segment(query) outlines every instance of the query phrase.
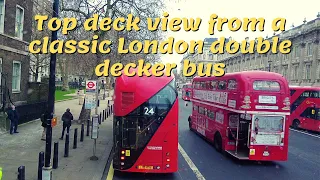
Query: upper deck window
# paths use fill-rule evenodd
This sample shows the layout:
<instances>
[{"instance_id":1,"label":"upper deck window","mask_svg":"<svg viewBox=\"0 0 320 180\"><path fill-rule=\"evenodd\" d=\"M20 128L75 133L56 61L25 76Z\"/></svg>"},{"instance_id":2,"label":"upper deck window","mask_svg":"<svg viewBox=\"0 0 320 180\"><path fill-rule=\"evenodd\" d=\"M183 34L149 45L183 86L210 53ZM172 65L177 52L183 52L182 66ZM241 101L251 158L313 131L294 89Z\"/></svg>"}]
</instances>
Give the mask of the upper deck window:
<instances>
[{"instance_id":1,"label":"upper deck window","mask_svg":"<svg viewBox=\"0 0 320 180\"><path fill-rule=\"evenodd\" d=\"M228 83L228 90L236 90L237 88L237 81L235 80L229 80Z\"/></svg>"},{"instance_id":2,"label":"upper deck window","mask_svg":"<svg viewBox=\"0 0 320 180\"><path fill-rule=\"evenodd\" d=\"M218 82L219 81L212 81L211 84L211 89L216 90Z\"/></svg>"},{"instance_id":3,"label":"upper deck window","mask_svg":"<svg viewBox=\"0 0 320 180\"><path fill-rule=\"evenodd\" d=\"M280 91L280 84L278 82L274 81L264 81L260 80L258 81L254 81L253 85L253 89L255 90L266 91Z\"/></svg>"},{"instance_id":4,"label":"upper deck window","mask_svg":"<svg viewBox=\"0 0 320 180\"><path fill-rule=\"evenodd\" d=\"M219 81L218 88L220 90L225 90L227 85L226 81Z\"/></svg>"}]
</instances>

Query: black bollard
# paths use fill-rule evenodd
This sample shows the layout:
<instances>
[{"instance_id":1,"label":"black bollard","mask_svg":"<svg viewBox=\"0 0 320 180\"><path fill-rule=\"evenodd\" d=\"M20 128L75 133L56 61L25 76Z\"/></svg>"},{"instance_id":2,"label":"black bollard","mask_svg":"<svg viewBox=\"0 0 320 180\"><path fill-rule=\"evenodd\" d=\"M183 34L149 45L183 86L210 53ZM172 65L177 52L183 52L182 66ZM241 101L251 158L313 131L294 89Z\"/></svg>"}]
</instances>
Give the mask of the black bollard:
<instances>
[{"instance_id":1,"label":"black bollard","mask_svg":"<svg viewBox=\"0 0 320 180\"><path fill-rule=\"evenodd\" d=\"M87 131L86 136L89 136L90 128L90 119L88 119L87 122Z\"/></svg>"},{"instance_id":2,"label":"black bollard","mask_svg":"<svg viewBox=\"0 0 320 180\"><path fill-rule=\"evenodd\" d=\"M54 142L54 147L53 162L53 167L51 168L56 169L58 168L58 155L59 143L58 142Z\"/></svg>"},{"instance_id":3,"label":"black bollard","mask_svg":"<svg viewBox=\"0 0 320 180\"><path fill-rule=\"evenodd\" d=\"M77 130L79 129L75 128L74 133L74 138L73 149L76 149L77 147Z\"/></svg>"},{"instance_id":4,"label":"black bollard","mask_svg":"<svg viewBox=\"0 0 320 180\"><path fill-rule=\"evenodd\" d=\"M109 106L109 116L111 116L111 106Z\"/></svg>"},{"instance_id":5,"label":"black bollard","mask_svg":"<svg viewBox=\"0 0 320 180\"><path fill-rule=\"evenodd\" d=\"M100 107L100 100L98 99L97 107Z\"/></svg>"},{"instance_id":6,"label":"black bollard","mask_svg":"<svg viewBox=\"0 0 320 180\"><path fill-rule=\"evenodd\" d=\"M113 105L111 105L111 113L113 113Z\"/></svg>"},{"instance_id":7,"label":"black bollard","mask_svg":"<svg viewBox=\"0 0 320 180\"><path fill-rule=\"evenodd\" d=\"M102 122L104 122L105 118L105 110L103 110L102 115Z\"/></svg>"},{"instance_id":8,"label":"black bollard","mask_svg":"<svg viewBox=\"0 0 320 180\"><path fill-rule=\"evenodd\" d=\"M68 157L69 155L69 133L67 133L66 136L65 142L65 146L64 157Z\"/></svg>"},{"instance_id":9,"label":"black bollard","mask_svg":"<svg viewBox=\"0 0 320 180\"><path fill-rule=\"evenodd\" d=\"M101 113L100 111L99 118L99 124L101 124Z\"/></svg>"},{"instance_id":10,"label":"black bollard","mask_svg":"<svg viewBox=\"0 0 320 180\"><path fill-rule=\"evenodd\" d=\"M106 113L104 114L105 116L104 115L106 121L107 116L107 110L106 108L104 112Z\"/></svg>"},{"instance_id":11,"label":"black bollard","mask_svg":"<svg viewBox=\"0 0 320 180\"><path fill-rule=\"evenodd\" d=\"M81 129L80 142L83 142L84 138L84 125L82 122Z\"/></svg>"},{"instance_id":12,"label":"black bollard","mask_svg":"<svg viewBox=\"0 0 320 180\"><path fill-rule=\"evenodd\" d=\"M108 107L110 102L108 99Z\"/></svg>"},{"instance_id":13,"label":"black bollard","mask_svg":"<svg viewBox=\"0 0 320 180\"><path fill-rule=\"evenodd\" d=\"M25 166L20 166L18 169L18 180L25 180Z\"/></svg>"},{"instance_id":14,"label":"black bollard","mask_svg":"<svg viewBox=\"0 0 320 180\"><path fill-rule=\"evenodd\" d=\"M38 168L38 180L42 180L42 169L44 165L44 152L39 152Z\"/></svg>"}]
</instances>

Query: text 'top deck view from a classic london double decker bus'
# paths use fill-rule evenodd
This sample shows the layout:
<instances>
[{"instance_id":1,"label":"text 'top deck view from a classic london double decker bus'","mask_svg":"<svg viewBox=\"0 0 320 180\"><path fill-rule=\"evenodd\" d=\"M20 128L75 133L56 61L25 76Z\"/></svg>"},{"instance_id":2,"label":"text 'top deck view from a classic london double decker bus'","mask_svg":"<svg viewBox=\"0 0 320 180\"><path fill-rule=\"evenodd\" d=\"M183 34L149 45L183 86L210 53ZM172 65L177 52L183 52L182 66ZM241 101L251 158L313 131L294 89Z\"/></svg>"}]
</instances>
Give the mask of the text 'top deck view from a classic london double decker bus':
<instances>
[{"instance_id":1,"label":"text 'top deck view from a classic london double decker bus'","mask_svg":"<svg viewBox=\"0 0 320 180\"><path fill-rule=\"evenodd\" d=\"M178 180L320 180L320 0L297 2L287 0L281 1L228 0L222 1L200 0L0 0L0 180Z\"/></svg>"}]
</instances>

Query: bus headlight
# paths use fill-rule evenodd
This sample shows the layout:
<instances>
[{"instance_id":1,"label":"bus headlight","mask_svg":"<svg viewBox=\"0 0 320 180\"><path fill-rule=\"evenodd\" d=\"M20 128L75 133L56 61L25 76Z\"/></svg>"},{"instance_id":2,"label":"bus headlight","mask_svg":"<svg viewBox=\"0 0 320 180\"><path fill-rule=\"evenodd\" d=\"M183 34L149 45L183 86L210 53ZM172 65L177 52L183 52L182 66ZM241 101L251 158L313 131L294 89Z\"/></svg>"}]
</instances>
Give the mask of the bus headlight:
<instances>
[{"instance_id":1,"label":"bus headlight","mask_svg":"<svg viewBox=\"0 0 320 180\"><path fill-rule=\"evenodd\" d=\"M169 168L171 166L168 164L166 164L166 167Z\"/></svg>"}]
</instances>

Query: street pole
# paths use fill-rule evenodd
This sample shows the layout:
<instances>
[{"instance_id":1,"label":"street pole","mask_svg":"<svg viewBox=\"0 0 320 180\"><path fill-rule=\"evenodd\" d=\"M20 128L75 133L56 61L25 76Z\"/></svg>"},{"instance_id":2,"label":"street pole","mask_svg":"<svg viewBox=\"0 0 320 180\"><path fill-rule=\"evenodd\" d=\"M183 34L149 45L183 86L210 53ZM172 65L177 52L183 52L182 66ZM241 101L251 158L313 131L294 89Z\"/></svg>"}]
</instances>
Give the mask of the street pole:
<instances>
[{"instance_id":1,"label":"street pole","mask_svg":"<svg viewBox=\"0 0 320 180\"><path fill-rule=\"evenodd\" d=\"M269 73L271 70L271 63L269 63L269 68L268 66Z\"/></svg>"},{"instance_id":2,"label":"street pole","mask_svg":"<svg viewBox=\"0 0 320 180\"><path fill-rule=\"evenodd\" d=\"M106 97L105 96L105 87L104 80L102 80L102 86L104 90L103 99L104 101Z\"/></svg>"},{"instance_id":3,"label":"street pole","mask_svg":"<svg viewBox=\"0 0 320 180\"><path fill-rule=\"evenodd\" d=\"M52 143L52 128L51 121L53 117L54 110L55 92L55 79L56 59L56 54L52 53L51 52L50 63L50 70L49 83L49 87L47 113L50 113L45 117L49 118L47 120L46 135L45 158L45 165L43 168L42 175L42 179L45 180L51 180L52 178L52 168L50 164L51 157ZM58 16L59 4L59 0L54 0L53 3L53 18ZM52 37L51 42L57 40L57 31L53 31L52 33ZM57 23L53 23L53 28L57 27Z\"/></svg>"}]
</instances>

